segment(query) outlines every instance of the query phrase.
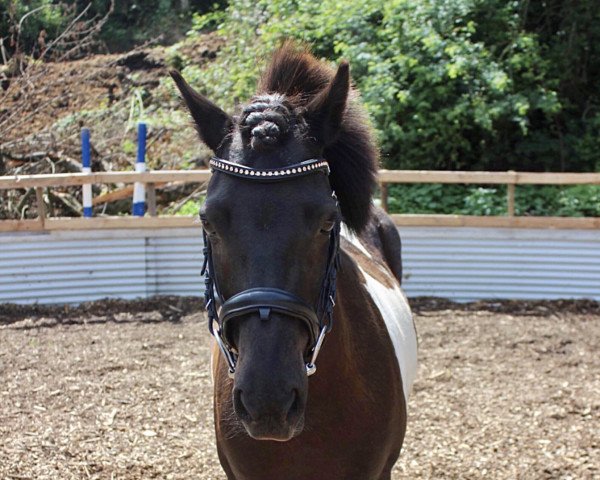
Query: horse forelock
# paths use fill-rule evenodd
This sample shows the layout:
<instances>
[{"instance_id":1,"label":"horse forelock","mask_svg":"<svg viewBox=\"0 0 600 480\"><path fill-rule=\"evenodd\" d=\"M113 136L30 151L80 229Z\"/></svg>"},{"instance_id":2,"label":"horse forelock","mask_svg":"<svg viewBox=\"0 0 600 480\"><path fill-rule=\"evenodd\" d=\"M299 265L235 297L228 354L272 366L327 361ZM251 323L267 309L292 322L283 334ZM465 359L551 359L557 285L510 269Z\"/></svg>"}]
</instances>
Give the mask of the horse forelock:
<instances>
[{"instance_id":1,"label":"horse forelock","mask_svg":"<svg viewBox=\"0 0 600 480\"><path fill-rule=\"evenodd\" d=\"M306 47L287 41L279 49L275 51L269 64L259 80L258 93L276 93L283 94L294 100L296 106L306 106L310 100L325 88L333 77L335 72L329 66L315 58Z\"/></svg>"},{"instance_id":2,"label":"horse forelock","mask_svg":"<svg viewBox=\"0 0 600 480\"><path fill-rule=\"evenodd\" d=\"M307 48L287 40L274 54L270 63L260 79L257 95L246 108L240 120L240 127L245 128L244 122L264 121L269 114L272 118L255 132L259 147L276 147L275 136L285 134L292 123L298 119L298 113L326 88L334 77L335 72L330 66L314 57ZM367 224L372 214L372 199L377 183L377 172L379 164L379 155L374 134L365 111L358 101L358 92L351 90L340 130L334 142L325 148L324 157L329 163L331 171L330 182L339 200L342 215L347 226L356 233L362 231Z\"/></svg>"}]
</instances>

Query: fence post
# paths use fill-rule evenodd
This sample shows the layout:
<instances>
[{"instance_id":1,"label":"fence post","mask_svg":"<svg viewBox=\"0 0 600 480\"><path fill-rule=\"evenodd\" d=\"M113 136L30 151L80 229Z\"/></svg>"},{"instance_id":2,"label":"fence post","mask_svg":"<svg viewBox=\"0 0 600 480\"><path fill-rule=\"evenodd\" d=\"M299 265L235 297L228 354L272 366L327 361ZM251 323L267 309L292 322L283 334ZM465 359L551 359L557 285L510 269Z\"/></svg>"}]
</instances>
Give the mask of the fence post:
<instances>
[{"instance_id":1,"label":"fence post","mask_svg":"<svg viewBox=\"0 0 600 480\"><path fill-rule=\"evenodd\" d=\"M154 182L146 184L148 189L147 194L148 212L151 217L157 217L156 198L156 187Z\"/></svg>"},{"instance_id":2,"label":"fence post","mask_svg":"<svg viewBox=\"0 0 600 480\"><path fill-rule=\"evenodd\" d=\"M146 137L147 131L146 124L141 121L138 125L138 144L137 157L135 167L136 172L142 173L146 171L145 159L146 149ZM134 185L132 215L143 217L145 213L145 184L140 182L135 182Z\"/></svg>"},{"instance_id":3,"label":"fence post","mask_svg":"<svg viewBox=\"0 0 600 480\"><path fill-rule=\"evenodd\" d=\"M381 207L387 214L388 210L388 190L387 183L380 183L380 189Z\"/></svg>"},{"instance_id":4,"label":"fence post","mask_svg":"<svg viewBox=\"0 0 600 480\"><path fill-rule=\"evenodd\" d=\"M90 136L90 132L88 128L83 128L81 131L82 159L82 173L91 173L91 157ZM87 218L92 217L92 184L83 184L82 190L83 216Z\"/></svg>"},{"instance_id":5,"label":"fence post","mask_svg":"<svg viewBox=\"0 0 600 480\"><path fill-rule=\"evenodd\" d=\"M507 184L507 216L511 217L515 216L515 180L514 177L512 182ZM510 169L509 173L514 176L516 176L516 172Z\"/></svg>"},{"instance_id":6,"label":"fence post","mask_svg":"<svg viewBox=\"0 0 600 480\"><path fill-rule=\"evenodd\" d=\"M43 187L35 187L37 206L38 214L38 218L41 225L42 229L45 227L46 209L43 197Z\"/></svg>"}]
</instances>

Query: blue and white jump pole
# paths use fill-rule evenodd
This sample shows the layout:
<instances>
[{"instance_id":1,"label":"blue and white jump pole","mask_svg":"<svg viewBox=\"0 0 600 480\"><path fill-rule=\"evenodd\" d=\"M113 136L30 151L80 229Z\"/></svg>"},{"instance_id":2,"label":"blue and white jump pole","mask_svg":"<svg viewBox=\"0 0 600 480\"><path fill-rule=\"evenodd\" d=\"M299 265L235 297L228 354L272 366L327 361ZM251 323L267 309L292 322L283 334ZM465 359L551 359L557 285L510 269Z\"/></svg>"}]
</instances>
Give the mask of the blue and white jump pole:
<instances>
[{"instance_id":1,"label":"blue and white jump pole","mask_svg":"<svg viewBox=\"0 0 600 480\"><path fill-rule=\"evenodd\" d=\"M137 157L135 165L135 172L145 172L146 170L145 158L146 150L146 142L147 128L145 123L141 122L138 125L138 144ZM135 182L134 185L132 214L135 216L144 216L145 212L145 183Z\"/></svg>"},{"instance_id":2,"label":"blue and white jump pole","mask_svg":"<svg viewBox=\"0 0 600 480\"><path fill-rule=\"evenodd\" d=\"M90 132L88 128L82 128L81 133L82 159L82 173L91 173L91 163ZM88 218L92 217L92 184L85 184L82 186L83 216Z\"/></svg>"}]
</instances>

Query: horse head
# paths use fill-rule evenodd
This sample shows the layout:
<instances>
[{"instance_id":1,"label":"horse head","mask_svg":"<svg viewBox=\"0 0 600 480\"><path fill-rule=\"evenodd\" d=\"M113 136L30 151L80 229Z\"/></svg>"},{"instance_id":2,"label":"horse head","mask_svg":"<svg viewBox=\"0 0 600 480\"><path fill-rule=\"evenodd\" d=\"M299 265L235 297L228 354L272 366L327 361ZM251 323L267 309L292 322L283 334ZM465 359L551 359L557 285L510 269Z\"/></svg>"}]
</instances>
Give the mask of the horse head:
<instances>
[{"instance_id":1,"label":"horse head","mask_svg":"<svg viewBox=\"0 0 600 480\"><path fill-rule=\"evenodd\" d=\"M257 95L234 118L189 86L176 71L172 75L190 112L201 139L216 154L211 163L214 171L200 215L209 251L209 282L220 308L214 308L219 338L225 345L224 355L231 355L230 370L235 369L232 392L234 411L249 435L255 439L287 441L302 431L308 392L307 366L324 329L331 327L323 319L331 291L335 289L334 261L336 236L342 218L351 230L360 231L368 221L376 168L376 154L369 132L364 131L362 114L353 106L348 63L342 62L335 72L307 53L288 44L279 50L261 80Z\"/></svg>"}]
</instances>

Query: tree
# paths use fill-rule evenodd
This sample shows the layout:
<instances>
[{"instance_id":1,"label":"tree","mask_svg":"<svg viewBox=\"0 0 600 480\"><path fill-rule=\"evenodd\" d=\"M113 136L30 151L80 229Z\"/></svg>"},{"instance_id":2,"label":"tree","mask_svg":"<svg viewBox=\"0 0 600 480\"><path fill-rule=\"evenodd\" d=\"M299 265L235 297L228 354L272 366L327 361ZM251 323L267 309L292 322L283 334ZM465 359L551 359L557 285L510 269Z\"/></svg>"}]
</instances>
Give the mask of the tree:
<instances>
[{"instance_id":1,"label":"tree","mask_svg":"<svg viewBox=\"0 0 600 480\"><path fill-rule=\"evenodd\" d=\"M229 41L218 62L198 76L208 93L223 99L250 95L257 70L256 58L275 47L286 36L312 43L317 54L336 60L346 58L351 62L354 79L372 116L388 166L398 168L561 170L600 170L600 152L598 103L600 56L600 15L593 0L528 0L506 2L502 0L376 0L324 0L320 2L309 0L233 0L218 31ZM231 78L223 80L222 71L227 71Z\"/></svg>"}]
</instances>

